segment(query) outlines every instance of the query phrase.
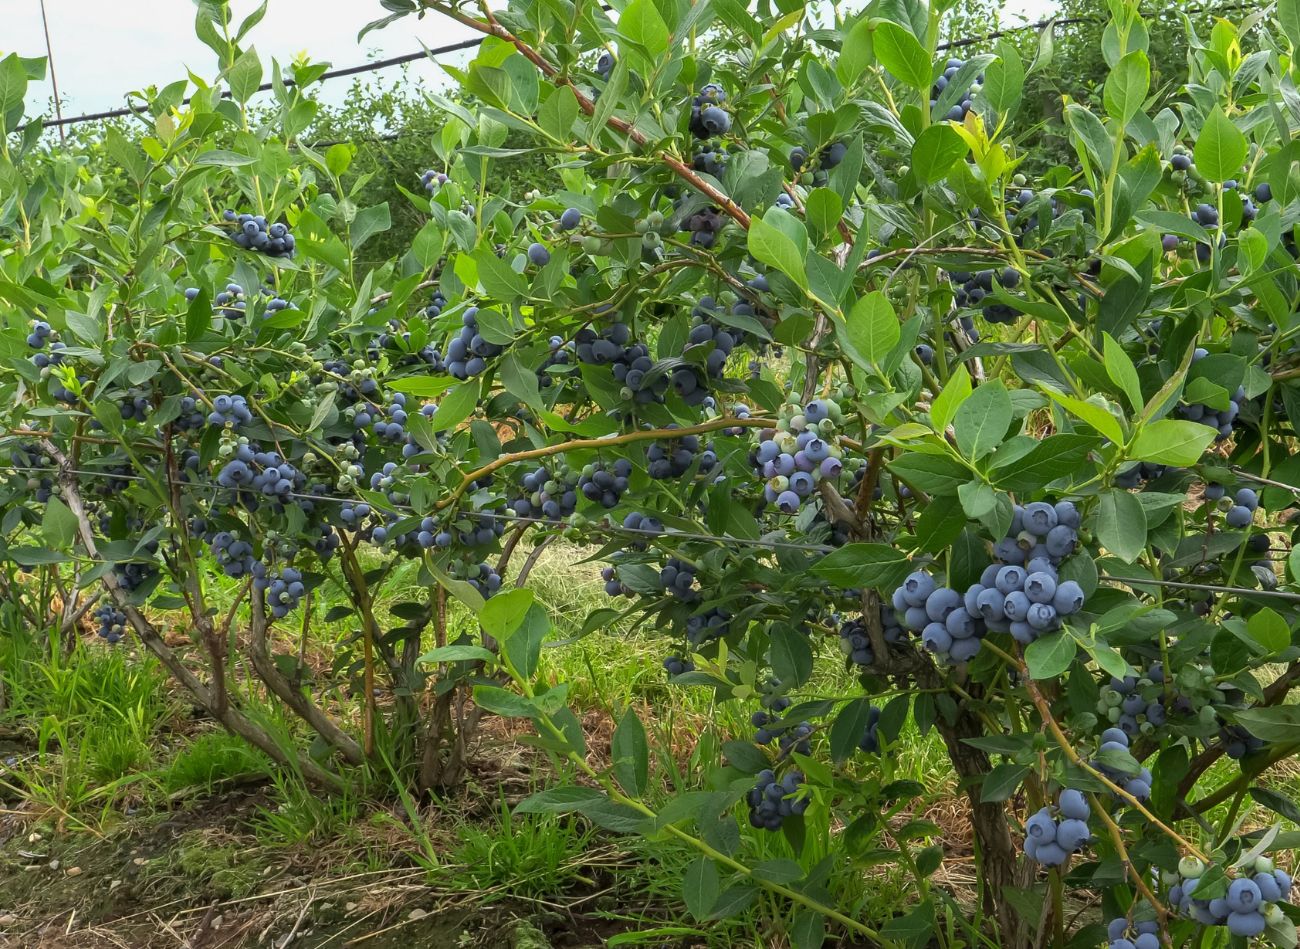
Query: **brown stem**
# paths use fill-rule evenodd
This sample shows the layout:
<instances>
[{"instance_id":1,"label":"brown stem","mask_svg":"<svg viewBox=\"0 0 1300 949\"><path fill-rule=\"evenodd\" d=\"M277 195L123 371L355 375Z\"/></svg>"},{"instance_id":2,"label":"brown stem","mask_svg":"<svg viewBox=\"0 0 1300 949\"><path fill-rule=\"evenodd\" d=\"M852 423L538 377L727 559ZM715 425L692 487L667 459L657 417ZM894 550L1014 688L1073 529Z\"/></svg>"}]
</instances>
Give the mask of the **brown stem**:
<instances>
[{"instance_id":1,"label":"brown stem","mask_svg":"<svg viewBox=\"0 0 1300 949\"><path fill-rule=\"evenodd\" d=\"M317 733L340 752L349 764L360 765L366 760L360 745L302 692L284 678L276 667L269 650L267 638L267 626L263 594L255 590L251 598L249 631L250 635L250 656L255 672L265 685Z\"/></svg>"},{"instance_id":2,"label":"brown stem","mask_svg":"<svg viewBox=\"0 0 1300 949\"><path fill-rule=\"evenodd\" d=\"M200 704L230 731L252 744L281 766L299 771L310 783L339 792L347 786L340 777L324 769L310 759L288 752L269 734L228 703L219 706L211 689L196 676L167 645L155 627L130 601L127 591L121 587L112 571L106 571L101 579L102 584L119 609L124 613L143 644ZM93 530L68 459L52 443L45 441L44 448L58 464L63 499L76 519L79 538L89 558L100 559Z\"/></svg>"},{"instance_id":3,"label":"brown stem","mask_svg":"<svg viewBox=\"0 0 1300 949\"><path fill-rule=\"evenodd\" d=\"M363 687L365 692L363 708L364 753L367 758L374 754L375 727L377 716L374 670L374 644L378 631L373 612L373 606L364 574L355 555L355 547L343 535L340 549L343 554L341 559L354 600L362 617L363 659L364 664Z\"/></svg>"}]
</instances>

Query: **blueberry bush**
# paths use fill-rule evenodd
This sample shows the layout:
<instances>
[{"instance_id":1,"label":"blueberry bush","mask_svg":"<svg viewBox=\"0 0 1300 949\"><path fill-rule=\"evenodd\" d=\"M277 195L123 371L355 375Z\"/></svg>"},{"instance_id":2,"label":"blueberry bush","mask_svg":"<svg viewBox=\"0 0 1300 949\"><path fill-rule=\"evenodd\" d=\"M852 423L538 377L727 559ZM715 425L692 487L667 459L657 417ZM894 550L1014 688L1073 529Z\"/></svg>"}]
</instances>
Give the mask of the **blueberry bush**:
<instances>
[{"instance_id":1,"label":"blueberry bush","mask_svg":"<svg viewBox=\"0 0 1300 949\"><path fill-rule=\"evenodd\" d=\"M1100 50L1108 69L1091 107L1066 97L1057 130L1074 157L1027 176L1039 127L1018 122L1027 81L1051 63L1050 27L1029 58L1004 38L982 53L944 50L945 1L891 0L853 11L735 2L471 5L384 0L388 30L414 15L446 17L483 35L428 151L396 189L421 224L401 253L375 264L362 251L394 221L389 205L360 206L347 142L316 149L306 139L322 64L264 65L224 4L202 0L197 28L221 62L218 82L181 81L139 98L138 139L110 127L89 153L49 146L21 106L39 61L0 59L0 447L0 616L6 626L65 632L89 612L107 644L139 643L211 717L327 792L387 769L405 790L434 794L463 780L472 737L486 714L524 720L555 767L552 784L518 804L516 813L576 813L608 831L670 841L694 854L681 882L684 906L702 922L760 906L783 942L805 948L839 936L887 946L1202 946L1255 937L1296 946L1289 866L1300 809L1267 776L1300 752L1297 503L1300 487L1299 105L1292 54L1300 47L1300 2L1187 31L1186 74L1159 78L1145 16L1133 0L1107 0ZM583 547L610 598L581 624L585 634L631 623L660 638L667 683L743 707L753 728L705 751L695 787L666 798L655 789L645 722L628 708L606 748L595 748L545 659L551 619L527 587L539 551L557 541ZM933 879L948 859L937 826L909 808L925 789L894 774L908 740L939 734L967 801L977 872L976 899L964 906ZM332 596L325 619L351 625L328 682L308 675L297 655L313 596ZM880 919L868 891L832 883L888 861L914 883L908 912ZM316 740L288 743L247 710L249 689L275 698ZM499 162L540 158L558 187L520 192L500 185ZM477 636L448 636L451 599L477 614ZM828 696L809 687L829 667L853 686ZM235 607L217 610L213 591L234 589ZM249 106L268 77L273 105ZM1071 909L1085 891L1101 908Z\"/></svg>"}]
</instances>

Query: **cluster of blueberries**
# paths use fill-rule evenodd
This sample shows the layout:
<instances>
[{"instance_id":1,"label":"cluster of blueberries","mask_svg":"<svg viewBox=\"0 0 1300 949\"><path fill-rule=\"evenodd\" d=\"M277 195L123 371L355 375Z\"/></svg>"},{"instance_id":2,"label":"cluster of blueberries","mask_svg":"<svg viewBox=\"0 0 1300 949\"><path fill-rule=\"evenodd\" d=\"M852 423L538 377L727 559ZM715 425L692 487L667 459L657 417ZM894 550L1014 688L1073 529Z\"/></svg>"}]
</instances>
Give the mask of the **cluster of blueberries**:
<instances>
[{"instance_id":1,"label":"cluster of blueberries","mask_svg":"<svg viewBox=\"0 0 1300 949\"><path fill-rule=\"evenodd\" d=\"M282 504L288 504L294 493L301 493L307 484L307 477L292 464L275 452L256 451L251 444L241 444L236 447L235 457L225 464L218 474L217 481L221 487L237 490L243 499L246 491L276 499Z\"/></svg>"},{"instance_id":2,"label":"cluster of blueberries","mask_svg":"<svg viewBox=\"0 0 1300 949\"><path fill-rule=\"evenodd\" d=\"M219 531L209 537L208 542L216 562L226 576L236 578L251 575L255 562L253 545L247 541L237 538L228 531Z\"/></svg>"},{"instance_id":3,"label":"cluster of blueberries","mask_svg":"<svg viewBox=\"0 0 1300 949\"><path fill-rule=\"evenodd\" d=\"M693 602L699 599L700 593L696 583L696 576L694 567L677 558L670 558L660 570L659 579L662 588L670 595L685 602Z\"/></svg>"},{"instance_id":4,"label":"cluster of blueberries","mask_svg":"<svg viewBox=\"0 0 1300 949\"><path fill-rule=\"evenodd\" d=\"M502 578L495 568L486 562L474 563L470 561L465 561L460 563L453 563L451 567L451 575L467 582L486 600L499 591L502 585Z\"/></svg>"},{"instance_id":5,"label":"cluster of blueberries","mask_svg":"<svg viewBox=\"0 0 1300 949\"><path fill-rule=\"evenodd\" d=\"M212 401L212 410L207 417L207 424L222 427L237 428L249 423L253 420L253 416L249 408L246 397L242 395L226 395L222 394L215 397Z\"/></svg>"},{"instance_id":6,"label":"cluster of blueberries","mask_svg":"<svg viewBox=\"0 0 1300 949\"><path fill-rule=\"evenodd\" d=\"M1136 799L1145 800L1150 797L1152 780L1152 775L1149 769L1141 767L1136 775L1114 767L1107 763L1105 759L1097 759L1092 762L1093 766L1115 784L1121 787ZM1111 727L1102 732L1098 753L1113 752L1122 752L1126 754L1130 753L1130 737L1123 729Z\"/></svg>"},{"instance_id":7,"label":"cluster of blueberries","mask_svg":"<svg viewBox=\"0 0 1300 949\"><path fill-rule=\"evenodd\" d=\"M727 218L718 208L709 206L694 213L684 219L685 229L690 232L690 244L706 250L715 247L718 235L726 224ZM782 194L776 203L781 204L780 198L785 198L789 203L783 206L793 207L793 202L788 195Z\"/></svg>"},{"instance_id":8,"label":"cluster of blueberries","mask_svg":"<svg viewBox=\"0 0 1300 949\"><path fill-rule=\"evenodd\" d=\"M797 513L804 499L812 495L821 479L837 479L843 468L841 451L835 436L836 428L843 418L839 404L829 399L816 399L803 406L788 404L782 407L777 427L759 430L756 444L750 455L750 463L764 480L764 500L786 514Z\"/></svg>"},{"instance_id":9,"label":"cluster of blueberries","mask_svg":"<svg viewBox=\"0 0 1300 949\"><path fill-rule=\"evenodd\" d=\"M756 776L756 784L747 794L750 824L755 828L778 831L787 817L802 815L806 810L810 800L808 796L799 794L804 778L803 774L796 769L789 769L780 780L772 769L765 769Z\"/></svg>"},{"instance_id":10,"label":"cluster of blueberries","mask_svg":"<svg viewBox=\"0 0 1300 949\"><path fill-rule=\"evenodd\" d=\"M726 91L717 83L707 83L694 98L693 96L688 126L693 135L702 140L715 136L725 135L731 129L731 116L720 106L726 99Z\"/></svg>"},{"instance_id":11,"label":"cluster of blueberries","mask_svg":"<svg viewBox=\"0 0 1300 949\"><path fill-rule=\"evenodd\" d=\"M687 657L682 657L675 654L667 657L663 662L663 667L670 677L674 677L695 671L694 663Z\"/></svg>"},{"instance_id":12,"label":"cluster of blueberries","mask_svg":"<svg viewBox=\"0 0 1300 949\"><path fill-rule=\"evenodd\" d=\"M607 509L615 508L628 488L633 465L626 459L618 459L611 465L607 465L603 462L588 464L582 469L577 487L582 495L589 500L597 502Z\"/></svg>"},{"instance_id":13,"label":"cluster of blueberries","mask_svg":"<svg viewBox=\"0 0 1300 949\"><path fill-rule=\"evenodd\" d=\"M35 320L31 331L26 339L28 346L35 349L44 349L53 334L52 326L47 322L42 320Z\"/></svg>"},{"instance_id":14,"label":"cluster of blueberries","mask_svg":"<svg viewBox=\"0 0 1300 949\"><path fill-rule=\"evenodd\" d=\"M932 110L937 105L938 99L945 91L960 69L965 65L965 61L956 57L948 59L943 73L935 80L930 93L930 106ZM964 91L960 99L943 118L947 121L962 122L972 107L972 99L980 90L985 77L981 74L969 88Z\"/></svg>"},{"instance_id":15,"label":"cluster of blueberries","mask_svg":"<svg viewBox=\"0 0 1300 949\"><path fill-rule=\"evenodd\" d=\"M295 568L287 566L278 571L271 571L259 560L252 566L253 585L254 589L264 593L267 605L273 618L279 619L286 616L295 609L306 592L306 588L301 571Z\"/></svg>"},{"instance_id":16,"label":"cluster of blueberries","mask_svg":"<svg viewBox=\"0 0 1300 949\"><path fill-rule=\"evenodd\" d=\"M98 623L97 634L110 644L115 644L121 641L125 636L127 619L125 613L109 603L101 606L95 611L94 616Z\"/></svg>"},{"instance_id":17,"label":"cluster of blueberries","mask_svg":"<svg viewBox=\"0 0 1300 949\"><path fill-rule=\"evenodd\" d=\"M870 706L868 713L868 718L863 736L858 745L859 749L867 753L876 754L881 750L881 737L879 733L879 724L881 716L881 710L875 706Z\"/></svg>"},{"instance_id":18,"label":"cluster of blueberries","mask_svg":"<svg viewBox=\"0 0 1300 949\"><path fill-rule=\"evenodd\" d=\"M225 210L222 217L226 222L236 224L237 228L230 234L232 240L238 247L257 251L272 257L291 257L295 248L295 239L287 226L282 223L269 224L264 216Z\"/></svg>"},{"instance_id":19,"label":"cluster of blueberries","mask_svg":"<svg viewBox=\"0 0 1300 949\"><path fill-rule=\"evenodd\" d=\"M354 425L359 431L370 427L380 439L394 442L407 440L407 433L405 427L409 417L406 410L406 396L402 393L395 393L390 404L382 410L373 405L363 405L354 413Z\"/></svg>"},{"instance_id":20,"label":"cluster of blueberries","mask_svg":"<svg viewBox=\"0 0 1300 949\"><path fill-rule=\"evenodd\" d=\"M724 637L730 632L733 613L721 607L712 607L702 612L694 614L687 619L686 626L687 641L697 648L707 642Z\"/></svg>"},{"instance_id":21,"label":"cluster of blueberries","mask_svg":"<svg viewBox=\"0 0 1300 949\"><path fill-rule=\"evenodd\" d=\"M1087 822L1091 810L1083 793L1077 789L1065 788L1058 796L1055 811L1050 807L1043 807L1026 820L1024 850L1027 857L1043 866L1060 867L1072 854L1082 851L1093 838Z\"/></svg>"},{"instance_id":22,"label":"cluster of blueberries","mask_svg":"<svg viewBox=\"0 0 1300 949\"><path fill-rule=\"evenodd\" d=\"M1019 312L1005 303L995 302L984 303L985 299L993 290L995 282L1005 289L1012 289L1018 286L1021 280L1021 273L1011 266L1000 271L988 270L969 272L962 271L948 272L949 280L955 285L954 296L955 305L958 309L979 308L987 321L996 324L1013 324L1019 317Z\"/></svg>"},{"instance_id":23,"label":"cluster of blueberries","mask_svg":"<svg viewBox=\"0 0 1300 949\"><path fill-rule=\"evenodd\" d=\"M430 169L424 172L420 178L420 183L423 188L430 193L434 193L444 184L449 180L446 174Z\"/></svg>"},{"instance_id":24,"label":"cluster of blueberries","mask_svg":"<svg viewBox=\"0 0 1300 949\"><path fill-rule=\"evenodd\" d=\"M462 315L462 330L448 342L446 356L446 371L459 380L463 381L481 374L486 368L486 359L500 355L504 348L499 344L488 342L480 334L477 318L478 307L470 307Z\"/></svg>"},{"instance_id":25,"label":"cluster of blueberries","mask_svg":"<svg viewBox=\"0 0 1300 949\"><path fill-rule=\"evenodd\" d=\"M680 477L686 474L698 460L700 473L708 473L717 465L717 457L711 446L707 447L702 451L699 436L688 434L664 443L654 441L647 449L647 472L652 479L661 480Z\"/></svg>"},{"instance_id":26,"label":"cluster of blueberries","mask_svg":"<svg viewBox=\"0 0 1300 949\"><path fill-rule=\"evenodd\" d=\"M1181 418L1206 425L1216 430L1216 441L1223 441L1232 434L1232 426L1246 400L1244 387L1239 386L1230 397L1227 407L1223 409L1216 409L1211 406L1198 403L1181 403L1177 408L1177 413ZM1200 360L1208 355L1208 351L1198 347L1193 353L1193 362Z\"/></svg>"},{"instance_id":27,"label":"cluster of blueberries","mask_svg":"<svg viewBox=\"0 0 1300 949\"><path fill-rule=\"evenodd\" d=\"M141 389L133 388L125 391L117 396L117 404L120 416L123 421L145 422L153 406L147 394Z\"/></svg>"},{"instance_id":28,"label":"cluster of blueberries","mask_svg":"<svg viewBox=\"0 0 1300 949\"><path fill-rule=\"evenodd\" d=\"M869 667L874 664L875 658L865 622L859 618L841 624L839 628L840 646L841 653L855 665ZM889 644L901 641L904 635L904 631L893 608L881 605L879 612L884 641Z\"/></svg>"},{"instance_id":29,"label":"cluster of blueberries","mask_svg":"<svg viewBox=\"0 0 1300 949\"><path fill-rule=\"evenodd\" d=\"M521 518L543 519L554 522L573 514L577 505L577 488L579 481L579 473L573 471L566 465L562 465L553 472L544 467L540 467L524 475L520 483L524 494L510 502L508 509Z\"/></svg>"},{"instance_id":30,"label":"cluster of blueberries","mask_svg":"<svg viewBox=\"0 0 1300 949\"><path fill-rule=\"evenodd\" d=\"M1100 716L1131 737L1148 733L1168 722L1168 711L1165 706L1164 675L1162 662L1153 662L1141 676L1112 677L1100 690L1097 709Z\"/></svg>"},{"instance_id":31,"label":"cluster of blueberries","mask_svg":"<svg viewBox=\"0 0 1300 949\"><path fill-rule=\"evenodd\" d=\"M1160 949L1159 924L1157 920L1149 918L1134 920L1127 917L1120 917L1109 921L1107 925L1108 949Z\"/></svg>"},{"instance_id":32,"label":"cluster of blueberries","mask_svg":"<svg viewBox=\"0 0 1300 949\"><path fill-rule=\"evenodd\" d=\"M598 330L589 326L578 331L574 340L578 360L583 364L599 366L610 366L613 377L622 387L621 396L624 400L644 404L663 401L670 384L666 375L650 375L654 362L647 346L642 342L632 343L632 328L626 323L615 321Z\"/></svg>"},{"instance_id":33,"label":"cluster of blueberries","mask_svg":"<svg viewBox=\"0 0 1300 949\"><path fill-rule=\"evenodd\" d=\"M1237 529L1243 529L1252 524L1254 513L1259 507L1259 498L1257 492L1249 488L1241 488L1235 493L1232 504L1228 509L1224 517L1227 526ZM1210 502L1219 502L1226 493L1223 486L1216 483L1210 483L1205 487L1204 495Z\"/></svg>"},{"instance_id":34,"label":"cluster of blueberries","mask_svg":"<svg viewBox=\"0 0 1300 949\"><path fill-rule=\"evenodd\" d=\"M1186 857L1180 862L1178 872L1179 881L1171 886L1168 900L1184 915L1192 918L1207 926L1226 926L1232 935L1247 938L1260 935L1271 921L1283 921L1283 911L1275 904L1288 898L1292 885L1292 876L1275 866L1271 858L1261 857L1256 859L1253 876L1240 876L1229 883L1225 896L1208 899L1197 898L1195 894L1207 868L1204 862L1194 857Z\"/></svg>"},{"instance_id":35,"label":"cluster of blueberries","mask_svg":"<svg viewBox=\"0 0 1300 949\"><path fill-rule=\"evenodd\" d=\"M46 503L54 493L56 486L53 478L40 472L45 469L53 469L53 458L44 454L37 445L23 445L11 450L10 457L12 465L26 481L26 489L31 492L38 503Z\"/></svg>"}]
</instances>

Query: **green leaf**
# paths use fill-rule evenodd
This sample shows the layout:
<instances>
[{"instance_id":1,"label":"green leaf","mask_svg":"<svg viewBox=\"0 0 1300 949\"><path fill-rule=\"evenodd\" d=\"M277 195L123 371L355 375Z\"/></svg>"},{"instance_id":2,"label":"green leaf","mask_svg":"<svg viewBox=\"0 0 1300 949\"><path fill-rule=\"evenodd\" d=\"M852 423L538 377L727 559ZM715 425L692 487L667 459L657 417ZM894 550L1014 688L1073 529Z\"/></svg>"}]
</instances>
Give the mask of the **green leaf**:
<instances>
[{"instance_id":1,"label":"green leaf","mask_svg":"<svg viewBox=\"0 0 1300 949\"><path fill-rule=\"evenodd\" d=\"M1251 637L1263 647L1268 655L1276 655L1288 647L1291 642L1290 630L1284 618L1271 608L1265 607L1250 617L1247 623L1247 630Z\"/></svg>"},{"instance_id":2,"label":"green leaf","mask_svg":"<svg viewBox=\"0 0 1300 949\"><path fill-rule=\"evenodd\" d=\"M1049 436L1040 442L1027 453L1007 463L1005 467L999 465L992 471L994 483L999 487L1011 491L1032 491L1044 486L1052 481L1078 470L1085 461L1090 451L1098 445L1098 439L1092 435L1076 433L1063 433Z\"/></svg>"},{"instance_id":3,"label":"green leaf","mask_svg":"<svg viewBox=\"0 0 1300 949\"><path fill-rule=\"evenodd\" d=\"M721 889L718 871L713 861L709 857L699 856L689 865L683 877L682 889L684 902L691 915L701 921L707 918L718 898Z\"/></svg>"},{"instance_id":4,"label":"green leaf","mask_svg":"<svg viewBox=\"0 0 1300 949\"><path fill-rule=\"evenodd\" d=\"M427 664L445 662L476 661L495 663L496 655L484 647L468 644L453 644L433 649L421 655L416 662Z\"/></svg>"},{"instance_id":5,"label":"green leaf","mask_svg":"<svg viewBox=\"0 0 1300 949\"><path fill-rule=\"evenodd\" d=\"M871 366L878 367L899 341L901 332L897 316L887 297L881 291L871 291L854 305L846 320L844 331L853 350Z\"/></svg>"},{"instance_id":6,"label":"green leaf","mask_svg":"<svg viewBox=\"0 0 1300 949\"><path fill-rule=\"evenodd\" d=\"M1130 564L1144 549L1147 541L1147 522L1144 508L1135 496L1123 490L1111 489L1101 494L1092 520L1094 532L1101 544L1111 553Z\"/></svg>"},{"instance_id":7,"label":"green leaf","mask_svg":"<svg viewBox=\"0 0 1300 949\"><path fill-rule=\"evenodd\" d=\"M790 941L791 949L821 949L825 941L826 918L823 914L810 909L801 909L796 912L790 928Z\"/></svg>"},{"instance_id":8,"label":"green leaf","mask_svg":"<svg viewBox=\"0 0 1300 949\"><path fill-rule=\"evenodd\" d=\"M934 902L928 900L919 904L905 915L892 917L881 926L880 933L883 938L903 944L911 949L919 949L930 944L936 930L936 923L934 913Z\"/></svg>"},{"instance_id":9,"label":"green leaf","mask_svg":"<svg viewBox=\"0 0 1300 949\"><path fill-rule=\"evenodd\" d=\"M479 383L475 380L468 380L450 390L442 400L430 421L431 427L436 431L450 431L471 415L477 406L480 388Z\"/></svg>"},{"instance_id":10,"label":"green leaf","mask_svg":"<svg viewBox=\"0 0 1300 949\"><path fill-rule=\"evenodd\" d=\"M1131 359L1121 346L1107 333L1103 333L1103 355L1105 367L1110 378L1127 397L1132 408L1136 411L1141 411L1145 403L1142 396L1140 383L1136 368Z\"/></svg>"},{"instance_id":11,"label":"green leaf","mask_svg":"<svg viewBox=\"0 0 1300 949\"><path fill-rule=\"evenodd\" d=\"M926 128L917 139L912 148L912 168L920 184L927 185L943 179L955 163L965 158L969 151L969 146L966 140L947 123L939 123Z\"/></svg>"},{"instance_id":12,"label":"green leaf","mask_svg":"<svg viewBox=\"0 0 1300 949\"><path fill-rule=\"evenodd\" d=\"M255 163L256 158L227 150L216 149L201 153L194 159L193 164L199 166L240 167Z\"/></svg>"},{"instance_id":13,"label":"green leaf","mask_svg":"<svg viewBox=\"0 0 1300 949\"><path fill-rule=\"evenodd\" d=\"M1016 791L1031 769L1025 766L1007 762L995 766L984 779L982 783L980 801L984 803L1005 801Z\"/></svg>"},{"instance_id":14,"label":"green leaf","mask_svg":"<svg viewBox=\"0 0 1300 949\"><path fill-rule=\"evenodd\" d=\"M889 20L876 20L873 24L874 31L873 46L877 59L897 79L916 90L926 90L930 87L931 63L923 47L914 35L902 26Z\"/></svg>"},{"instance_id":15,"label":"green leaf","mask_svg":"<svg viewBox=\"0 0 1300 949\"><path fill-rule=\"evenodd\" d=\"M833 761L840 763L846 760L854 754L867 731L872 707L870 699L860 698L849 702L841 709L830 729L830 748Z\"/></svg>"},{"instance_id":16,"label":"green leaf","mask_svg":"<svg viewBox=\"0 0 1300 949\"><path fill-rule=\"evenodd\" d=\"M538 110L538 123L544 132L557 141L567 142L579 112L579 105L571 88L567 85L556 86Z\"/></svg>"},{"instance_id":17,"label":"green leaf","mask_svg":"<svg viewBox=\"0 0 1300 949\"><path fill-rule=\"evenodd\" d=\"M843 201L835 191L825 187L812 189L805 200L805 218L820 234L829 234L836 229L843 212Z\"/></svg>"},{"instance_id":18,"label":"green leaf","mask_svg":"<svg viewBox=\"0 0 1300 949\"><path fill-rule=\"evenodd\" d=\"M1129 457L1135 460L1178 466L1189 466L1197 463L1206 449L1216 436L1216 430L1206 425L1186 420L1162 419L1144 426L1134 440Z\"/></svg>"},{"instance_id":19,"label":"green leaf","mask_svg":"<svg viewBox=\"0 0 1300 949\"><path fill-rule=\"evenodd\" d=\"M359 249L368 239L376 234L384 232L390 229L392 223L390 210L387 202L383 202L377 205L360 210L351 225L350 233L353 250Z\"/></svg>"},{"instance_id":20,"label":"green leaf","mask_svg":"<svg viewBox=\"0 0 1300 949\"><path fill-rule=\"evenodd\" d=\"M960 406L969 398L972 392L972 385L969 373L964 363L961 363L950 376L942 390L932 403L930 414L931 422L935 431L942 434Z\"/></svg>"},{"instance_id":21,"label":"green leaf","mask_svg":"<svg viewBox=\"0 0 1300 949\"><path fill-rule=\"evenodd\" d=\"M769 223L763 218L751 218L746 247L754 258L776 269L787 276L802 289L808 289L808 282L804 262L804 254L784 231Z\"/></svg>"},{"instance_id":22,"label":"green leaf","mask_svg":"<svg viewBox=\"0 0 1300 949\"><path fill-rule=\"evenodd\" d=\"M1283 705L1246 709L1230 714L1231 718L1237 723L1243 726L1253 735L1266 742L1288 743L1300 740L1300 705Z\"/></svg>"},{"instance_id":23,"label":"green leaf","mask_svg":"<svg viewBox=\"0 0 1300 949\"><path fill-rule=\"evenodd\" d=\"M1134 50L1123 57L1110 72L1106 79L1104 89L1104 104L1109 115L1125 126L1141 110L1149 89L1150 79L1150 66L1146 53L1141 50Z\"/></svg>"},{"instance_id":24,"label":"green leaf","mask_svg":"<svg viewBox=\"0 0 1300 949\"><path fill-rule=\"evenodd\" d=\"M1074 663L1078 645L1069 633L1062 630L1042 637L1029 644L1025 650L1025 660L1032 678L1038 680L1055 678L1064 672Z\"/></svg>"},{"instance_id":25,"label":"green leaf","mask_svg":"<svg viewBox=\"0 0 1300 949\"><path fill-rule=\"evenodd\" d=\"M1010 396L1001 380L995 380L978 387L958 408L954 416L953 423L958 448L968 459L977 460L988 454L1001 443L1013 418L1013 410Z\"/></svg>"},{"instance_id":26,"label":"green leaf","mask_svg":"<svg viewBox=\"0 0 1300 949\"><path fill-rule=\"evenodd\" d=\"M1276 11L1276 17L1293 50L1300 50L1300 0L1278 0Z\"/></svg>"},{"instance_id":27,"label":"green leaf","mask_svg":"<svg viewBox=\"0 0 1300 949\"><path fill-rule=\"evenodd\" d=\"M1226 115L1217 104L1209 114L1195 143L1193 155L1197 170L1210 181L1221 182L1239 176L1248 151L1247 138Z\"/></svg>"},{"instance_id":28,"label":"green leaf","mask_svg":"<svg viewBox=\"0 0 1300 949\"><path fill-rule=\"evenodd\" d=\"M519 588L497 594L486 601L478 616L479 622L485 631L500 641L506 640L520 627L534 600L533 592L526 588Z\"/></svg>"},{"instance_id":29,"label":"green leaf","mask_svg":"<svg viewBox=\"0 0 1300 949\"><path fill-rule=\"evenodd\" d=\"M984 97L994 110L1009 117L1019 103L1023 93L1025 78L1025 69L1015 45L1005 38L1000 40L997 48L998 58L985 68L985 81L982 91Z\"/></svg>"},{"instance_id":30,"label":"green leaf","mask_svg":"<svg viewBox=\"0 0 1300 949\"><path fill-rule=\"evenodd\" d=\"M1058 392L1053 389L1045 388L1045 392L1072 415L1086 423L1115 444L1119 445L1125 443L1124 434L1119 422L1108 409L1094 402L1081 400Z\"/></svg>"},{"instance_id":31,"label":"green leaf","mask_svg":"<svg viewBox=\"0 0 1300 949\"><path fill-rule=\"evenodd\" d=\"M633 708L629 707L625 712L616 729L611 742L611 768L618 783L629 796L640 797L646 790L648 779L648 745L644 726Z\"/></svg>"},{"instance_id":32,"label":"green leaf","mask_svg":"<svg viewBox=\"0 0 1300 949\"><path fill-rule=\"evenodd\" d=\"M76 516L60 498L51 496L48 500L42 522L42 534L52 548L65 549L71 546L77 535L78 524Z\"/></svg>"},{"instance_id":33,"label":"green leaf","mask_svg":"<svg viewBox=\"0 0 1300 949\"><path fill-rule=\"evenodd\" d=\"M806 635L789 626L778 625L772 628L770 652L773 671L785 686L797 687L807 681L811 674L813 665L813 654Z\"/></svg>"},{"instance_id":34,"label":"green leaf","mask_svg":"<svg viewBox=\"0 0 1300 949\"><path fill-rule=\"evenodd\" d=\"M838 587L846 589L869 587L880 589L898 585L910 570L906 555L895 547L879 544L853 543L834 551L813 566L812 572Z\"/></svg>"},{"instance_id":35,"label":"green leaf","mask_svg":"<svg viewBox=\"0 0 1300 949\"><path fill-rule=\"evenodd\" d=\"M620 32L631 41L644 47L652 57L658 57L667 49L670 42L670 33L668 27L653 0L633 0L622 11L618 19L618 27Z\"/></svg>"},{"instance_id":36,"label":"green leaf","mask_svg":"<svg viewBox=\"0 0 1300 949\"><path fill-rule=\"evenodd\" d=\"M532 700L497 686L485 685L476 685L473 691L474 701L476 705L485 710L504 717L521 718L533 718L537 716L538 709Z\"/></svg>"},{"instance_id":37,"label":"green leaf","mask_svg":"<svg viewBox=\"0 0 1300 949\"><path fill-rule=\"evenodd\" d=\"M238 57L225 72L225 78L235 101L241 104L246 103L257 90L262 80L262 66L255 49L250 48Z\"/></svg>"}]
</instances>

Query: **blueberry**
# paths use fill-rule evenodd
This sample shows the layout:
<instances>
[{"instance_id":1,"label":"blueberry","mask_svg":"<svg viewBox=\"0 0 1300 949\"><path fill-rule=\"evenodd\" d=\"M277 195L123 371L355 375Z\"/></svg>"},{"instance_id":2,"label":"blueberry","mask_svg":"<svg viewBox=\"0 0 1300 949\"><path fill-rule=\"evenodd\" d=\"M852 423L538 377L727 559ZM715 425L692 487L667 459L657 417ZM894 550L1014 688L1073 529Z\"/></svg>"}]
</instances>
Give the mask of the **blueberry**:
<instances>
[{"instance_id":1,"label":"blueberry","mask_svg":"<svg viewBox=\"0 0 1300 949\"><path fill-rule=\"evenodd\" d=\"M530 262L539 267L544 266L550 261L550 254L547 248L539 243L535 242L530 244L527 250L527 255Z\"/></svg>"},{"instance_id":2,"label":"blueberry","mask_svg":"<svg viewBox=\"0 0 1300 949\"><path fill-rule=\"evenodd\" d=\"M582 215L578 208L570 207L564 211L560 218L559 223L560 228L566 230L575 228L580 224Z\"/></svg>"}]
</instances>

